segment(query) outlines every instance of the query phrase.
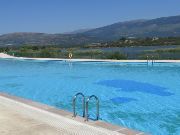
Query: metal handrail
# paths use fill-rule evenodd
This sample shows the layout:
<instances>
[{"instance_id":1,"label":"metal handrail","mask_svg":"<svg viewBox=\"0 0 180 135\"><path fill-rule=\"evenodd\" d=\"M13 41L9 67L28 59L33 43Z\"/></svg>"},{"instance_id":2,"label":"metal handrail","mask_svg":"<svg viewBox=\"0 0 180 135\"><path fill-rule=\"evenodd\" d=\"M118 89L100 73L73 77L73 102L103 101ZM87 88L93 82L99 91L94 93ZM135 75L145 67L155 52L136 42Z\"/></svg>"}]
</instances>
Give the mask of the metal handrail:
<instances>
[{"instance_id":1,"label":"metal handrail","mask_svg":"<svg viewBox=\"0 0 180 135\"><path fill-rule=\"evenodd\" d=\"M154 55L153 57L152 55L150 60L148 55L147 58L147 66L149 64L149 60L152 64L153 66L155 62Z\"/></svg>"},{"instance_id":2,"label":"metal handrail","mask_svg":"<svg viewBox=\"0 0 180 135\"><path fill-rule=\"evenodd\" d=\"M152 66L154 63L154 56L152 56Z\"/></svg>"},{"instance_id":3,"label":"metal handrail","mask_svg":"<svg viewBox=\"0 0 180 135\"><path fill-rule=\"evenodd\" d=\"M76 112L76 106L75 108L76 104L76 100L77 96L82 96L82 103L83 113L83 117L85 117L85 97L83 93L77 93L73 98L72 102L73 106L73 117L76 117L77 113Z\"/></svg>"},{"instance_id":4,"label":"metal handrail","mask_svg":"<svg viewBox=\"0 0 180 135\"><path fill-rule=\"evenodd\" d=\"M149 61L149 56L147 56L147 65Z\"/></svg>"},{"instance_id":5,"label":"metal handrail","mask_svg":"<svg viewBox=\"0 0 180 135\"><path fill-rule=\"evenodd\" d=\"M85 120L88 121L88 104L91 98L95 98L96 100L96 110L97 108L96 116L96 120L100 119L99 118L99 100L97 96L93 95L92 95L89 97L88 98L86 101L86 113Z\"/></svg>"}]
</instances>

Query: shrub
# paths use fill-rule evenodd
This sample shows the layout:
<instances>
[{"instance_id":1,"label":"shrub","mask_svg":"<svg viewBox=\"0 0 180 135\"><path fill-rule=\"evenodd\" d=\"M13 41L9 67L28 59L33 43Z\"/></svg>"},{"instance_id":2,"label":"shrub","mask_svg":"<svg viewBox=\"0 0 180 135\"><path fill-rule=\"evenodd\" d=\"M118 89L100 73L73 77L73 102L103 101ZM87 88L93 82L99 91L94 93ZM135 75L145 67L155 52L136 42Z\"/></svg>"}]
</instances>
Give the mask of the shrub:
<instances>
[{"instance_id":1,"label":"shrub","mask_svg":"<svg viewBox=\"0 0 180 135\"><path fill-rule=\"evenodd\" d=\"M114 59L118 60L123 59L127 59L127 57L119 52L113 52L115 53L111 53L107 55L107 59Z\"/></svg>"}]
</instances>

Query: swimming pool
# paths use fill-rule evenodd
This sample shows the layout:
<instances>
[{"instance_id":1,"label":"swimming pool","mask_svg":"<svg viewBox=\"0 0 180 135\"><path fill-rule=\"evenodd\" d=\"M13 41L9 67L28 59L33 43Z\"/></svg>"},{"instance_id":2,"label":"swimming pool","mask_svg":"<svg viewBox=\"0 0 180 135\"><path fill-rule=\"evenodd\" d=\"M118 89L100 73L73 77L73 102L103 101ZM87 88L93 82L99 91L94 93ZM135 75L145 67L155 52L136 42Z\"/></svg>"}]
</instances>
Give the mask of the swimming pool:
<instances>
[{"instance_id":1,"label":"swimming pool","mask_svg":"<svg viewBox=\"0 0 180 135\"><path fill-rule=\"evenodd\" d=\"M180 134L180 63L155 63L154 66L150 65L148 67L146 63L125 63L103 62L75 62L53 61L23 60L6 60L0 59L0 91L4 92L36 101L67 110L72 111L72 96L78 92L82 92L87 96L94 94L98 96L100 100L100 116L102 120L112 123L125 126L131 128L158 135L175 134ZM96 112L92 103L91 102L90 111L90 117L93 118ZM79 106L78 111L81 116L81 109Z\"/></svg>"}]
</instances>

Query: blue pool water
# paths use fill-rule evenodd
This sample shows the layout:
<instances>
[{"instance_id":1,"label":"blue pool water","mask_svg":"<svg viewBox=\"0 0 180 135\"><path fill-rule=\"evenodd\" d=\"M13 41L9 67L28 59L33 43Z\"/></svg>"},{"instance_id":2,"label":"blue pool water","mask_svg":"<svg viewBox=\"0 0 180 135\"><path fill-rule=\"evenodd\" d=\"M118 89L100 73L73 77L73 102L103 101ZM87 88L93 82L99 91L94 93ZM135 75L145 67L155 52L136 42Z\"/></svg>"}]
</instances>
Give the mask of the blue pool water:
<instances>
[{"instance_id":1,"label":"blue pool water","mask_svg":"<svg viewBox=\"0 0 180 135\"><path fill-rule=\"evenodd\" d=\"M83 62L46 61L26 60L4 60L0 59L0 91L3 92L33 100L67 110L72 111L72 96L78 92L81 92L88 96L94 94L98 96L100 100L100 116L102 120L112 123L139 130L156 135L170 135L168 134L176 135L180 134L180 64L176 63L155 63L154 66L147 66L146 63L129 63ZM95 107L91 101L90 112L90 116L91 118L95 117ZM78 111L81 116L81 109L79 106Z\"/></svg>"}]
</instances>

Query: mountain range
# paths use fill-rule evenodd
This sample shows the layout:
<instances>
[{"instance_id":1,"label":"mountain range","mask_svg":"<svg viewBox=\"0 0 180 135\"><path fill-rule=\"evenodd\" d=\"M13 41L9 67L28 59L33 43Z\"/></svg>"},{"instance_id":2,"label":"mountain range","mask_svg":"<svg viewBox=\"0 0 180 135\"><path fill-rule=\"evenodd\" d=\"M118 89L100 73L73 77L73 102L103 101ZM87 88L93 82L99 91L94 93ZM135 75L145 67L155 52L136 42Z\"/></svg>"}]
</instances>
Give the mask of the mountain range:
<instances>
[{"instance_id":1,"label":"mountain range","mask_svg":"<svg viewBox=\"0 0 180 135\"><path fill-rule=\"evenodd\" d=\"M90 43L111 41L120 39L122 37L132 37L136 38L153 37L180 37L180 16L172 16L168 17L163 17L154 19L146 20L137 20L122 22L117 23L102 27L93 29L87 29L61 34L57 34L35 33L22 32L18 33L12 33L1 35L0 36L0 46L12 45L16 46L27 45L54 45L69 46L82 45Z\"/></svg>"},{"instance_id":2,"label":"mountain range","mask_svg":"<svg viewBox=\"0 0 180 135\"><path fill-rule=\"evenodd\" d=\"M65 34L75 34L84 33L88 31L93 30L89 28L83 28L85 29L80 29L69 32L62 33Z\"/></svg>"}]
</instances>

